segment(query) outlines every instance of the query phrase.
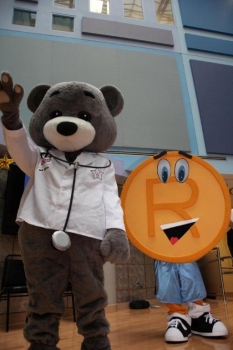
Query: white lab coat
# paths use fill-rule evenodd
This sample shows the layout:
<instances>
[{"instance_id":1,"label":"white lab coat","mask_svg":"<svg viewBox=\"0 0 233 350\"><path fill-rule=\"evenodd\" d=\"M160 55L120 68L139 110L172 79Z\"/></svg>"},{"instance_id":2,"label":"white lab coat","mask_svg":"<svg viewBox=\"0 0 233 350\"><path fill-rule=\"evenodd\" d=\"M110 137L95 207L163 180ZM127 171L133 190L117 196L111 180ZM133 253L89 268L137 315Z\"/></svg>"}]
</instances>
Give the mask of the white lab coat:
<instances>
[{"instance_id":1,"label":"white lab coat","mask_svg":"<svg viewBox=\"0 0 233 350\"><path fill-rule=\"evenodd\" d=\"M46 152L46 150L35 145L28 135L25 128L17 130L7 130L3 125L3 130L6 143L9 153L16 163L30 178L29 182L23 194L18 212L17 219L18 223L24 221L32 225L55 230L63 230L67 215L70 202L74 171L74 166L67 163L45 155L41 156L41 152ZM109 167L109 160L99 154L83 152L74 160L80 164L77 169L75 186L72 207L66 230L66 232L71 232L90 237L96 238L102 240L107 229L112 228L117 228L125 230L123 218L123 213L118 195L114 168L112 164ZM50 154L61 159L65 160L64 153L57 150L50 150ZM92 168L84 167L82 165L91 167ZM95 167L105 167L100 169Z\"/></svg>"}]
</instances>

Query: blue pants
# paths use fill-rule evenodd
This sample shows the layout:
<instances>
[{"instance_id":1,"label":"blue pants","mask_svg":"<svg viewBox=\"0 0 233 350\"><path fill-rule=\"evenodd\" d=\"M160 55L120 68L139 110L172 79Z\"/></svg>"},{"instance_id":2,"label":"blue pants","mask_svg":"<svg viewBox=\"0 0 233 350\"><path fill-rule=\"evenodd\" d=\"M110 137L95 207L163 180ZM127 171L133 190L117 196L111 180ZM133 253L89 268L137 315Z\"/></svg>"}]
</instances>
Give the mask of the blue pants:
<instances>
[{"instance_id":1,"label":"blue pants","mask_svg":"<svg viewBox=\"0 0 233 350\"><path fill-rule=\"evenodd\" d=\"M159 301L163 303L180 304L184 303L193 302L200 300L206 297L206 291L200 271L198 266L196 262L179 264L180 263L169 263L155 260L155 265L156 291L156 297Z\"/></svg>"}]
</instances>

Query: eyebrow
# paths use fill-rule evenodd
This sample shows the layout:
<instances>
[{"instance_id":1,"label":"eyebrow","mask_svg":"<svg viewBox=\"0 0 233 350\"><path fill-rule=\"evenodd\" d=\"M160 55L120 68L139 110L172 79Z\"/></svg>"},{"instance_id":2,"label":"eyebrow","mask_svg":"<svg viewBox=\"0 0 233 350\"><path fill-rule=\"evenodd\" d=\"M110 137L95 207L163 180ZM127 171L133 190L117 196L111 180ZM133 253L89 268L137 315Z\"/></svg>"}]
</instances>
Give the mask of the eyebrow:
<instances>
[{"instance_id":1,"label":"eyebrow","mask_svg":"<svg viewBox=\"0 0 233 350\"><path fill-rule=\"evenodd\" d=\"M178 151L178 154L180 154L186 157L187 158L191 159L192 157L192 155L187 153L188 152L182 151ZM167 151L162 151L162 152L153 156L154 159L156 159L160 158L166 154L167 154Z\"/></svg>"},{"instance_id":2,"label":"eyebrow","mask_svg":"<svg viewBox=\"0 0 233 350\"><path fill-rule=\"evenodd\" d=\"M178 153L186 157L187 158L191 159L192 157L192 155L187 153L183 151L179 151Z\"/></svg>"},{"instance_id":3,"label":"eyebrow","mask_svg":"<svg viewBox=\"0 0 233 350\"><path fill-rule=\"evenodd\" d=\"M157 159L161 157L166 154L167 154L167 151L164 151L160 152L160 153L153 156L154 159Z\"/></svg>"}]
</instances>

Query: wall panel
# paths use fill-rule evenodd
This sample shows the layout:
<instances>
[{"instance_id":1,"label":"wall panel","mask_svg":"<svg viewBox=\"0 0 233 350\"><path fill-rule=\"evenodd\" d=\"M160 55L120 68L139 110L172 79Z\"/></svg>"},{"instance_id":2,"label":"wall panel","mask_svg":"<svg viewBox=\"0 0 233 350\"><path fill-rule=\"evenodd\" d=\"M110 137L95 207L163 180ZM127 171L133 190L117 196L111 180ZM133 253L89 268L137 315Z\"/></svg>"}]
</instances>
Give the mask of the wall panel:
<instances>
[{"instance_id":1,"label":"wall panel","mask_svg":"<svg viewBox=\"0 0 233 350\"><path fill-rule=\"evenodd\" d=\"M233 155L233 136L232 138L233 122L232 114L233 108L233 66L226 65L194 60L190 60L193 77L200 115L203 131L207 153L211 153Z\"/></svg>"},{"instance_id":2,"label":"wall panel","mask_svg":"<svg viewBox=\"0 0 233 350\"><path fill-rule=\"evenodd\" d=\"M116 85L122 91L125 101L125 107L121 115L116 118L118 126L118 136L115 146L141 148L190 150L190 146L178 67L176 57L169 54L158 54L98 45L90 45L53 40L44 40L33 38L6 36L0 36L1 46L5 49L0 51L0 69L10 71L13 75L15 82L19 82L26 88L24 101L21 107L22 117L27 127L31 114L26 107L26 98L32 87L40 83L53 84L63 81L75 80L87 82L98 87L108 84Z\"/></svg>"},{"instance_id":3,"label":"wall panel","mask_svg":"<svg viewBox=\"0 0 233 350\"><path fill-rule=\"evenodd\" d=\"M190 50L194 50L201 51L218 54L230 56L233 56L233 42L228 40L217 39L203 36L190 34L186 33L185 36L187 47Z\"/></svg>"},{"instance_id":4,"label":"wall panel","mask_svg":"<svg viewBox=\"0 0 233 350\"><path fill-rule=\"evenodd\" d=\"M208 31L221 33L233 35L233 20L232 22L233 14L233 5L232 1L226 0L179 0L180 11L181 13L183 25L185 27L204 30Z\"/></svg>"}]
</instances>

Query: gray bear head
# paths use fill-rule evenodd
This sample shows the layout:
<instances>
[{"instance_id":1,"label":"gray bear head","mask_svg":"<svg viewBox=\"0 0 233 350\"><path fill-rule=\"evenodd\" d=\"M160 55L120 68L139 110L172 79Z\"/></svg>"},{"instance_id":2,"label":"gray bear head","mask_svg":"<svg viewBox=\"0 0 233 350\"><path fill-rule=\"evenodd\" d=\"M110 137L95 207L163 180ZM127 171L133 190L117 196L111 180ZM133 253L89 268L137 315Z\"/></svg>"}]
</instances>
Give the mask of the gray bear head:
<instances>
[{"instance_id":1,"label":"gray bear head","mask_svg":"<svg viewBox=\"0 0 233 350\"><path fill-rule=\"evenodd\" d=\"M81 150L91 152L103 152L113 145L117 134L117 129L114 117L120 113L124 105L124 101L121 93L115 86L105 86L99 89L89 84L80 82L64 82L53 86L45 85L39 85L33 88L28 97L28 108L34 113L29 124L29 130L32 140L39 146L47 148L55 148L61 151L68 152L76 152Z\"/></svg>"}]
</instances>

